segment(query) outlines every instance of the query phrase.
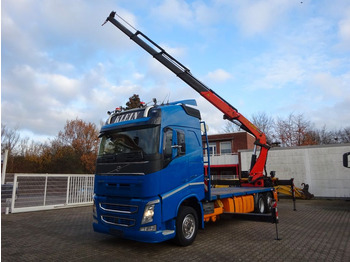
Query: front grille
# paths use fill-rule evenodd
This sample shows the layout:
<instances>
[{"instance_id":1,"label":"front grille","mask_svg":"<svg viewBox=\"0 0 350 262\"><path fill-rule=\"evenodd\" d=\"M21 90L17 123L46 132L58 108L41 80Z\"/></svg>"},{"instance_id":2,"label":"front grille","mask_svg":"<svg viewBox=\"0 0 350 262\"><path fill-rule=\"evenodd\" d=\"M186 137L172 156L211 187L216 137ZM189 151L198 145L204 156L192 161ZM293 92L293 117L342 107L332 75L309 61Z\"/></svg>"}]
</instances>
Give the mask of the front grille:
<instances>
[{"instance_id":1,"label":"front grille","mask_svg":"<svg viewBox=\"0 0 350 262\"><path fill-rule=\"evenodd\" d=\"M106 215L102 215L101 218L102 221L108 224L109 224L126 227L131 227L135 225L135 219L131 219L127 218L118 217Z\"/></svg>"},{"instance_id":2,"label":"front grille","mask_svg":"<svg viewBox=\"0 0 350 262\"><path fill-rule=\"evenodd\" d=\"M138 210L138 206L134 205L115 204L107 203L99 203L99 205L102 210L112 212L126 214L132 214L137 212Z\"/></svg>"}]
</instances>

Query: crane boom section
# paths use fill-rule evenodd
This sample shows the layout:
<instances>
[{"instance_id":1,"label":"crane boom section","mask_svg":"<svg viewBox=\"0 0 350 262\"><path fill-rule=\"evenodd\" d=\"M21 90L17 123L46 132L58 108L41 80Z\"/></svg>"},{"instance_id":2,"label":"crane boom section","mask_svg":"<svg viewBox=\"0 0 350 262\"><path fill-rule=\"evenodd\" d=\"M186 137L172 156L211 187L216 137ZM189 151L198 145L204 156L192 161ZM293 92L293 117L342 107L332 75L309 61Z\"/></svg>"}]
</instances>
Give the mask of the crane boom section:
<instances>
[{"instance_id":1,"label":"crane boom section","mask_svg":"<svg viewBox=\"0 0 350 262\"><path fill-rule=\"evenodd\" d=\"M135 29L134 33L115 18L116 12L112 11L106 20L105 23L109 21L124 33L132 40L136 43L186 83L212 104L224 114L224 118L232 121L239 122L242 128L253 135L256 140L254 144L261 147L259 156L256 160L256 155L251 164L250 177L250 184L257 186L263 186L263 182L262 178L267 156L268 149L270 148L267 144L265 134L251 122L238 112L238 110L209 88L191 74L190 70L183 65L169 54L162 48L143 33Z\"/></svg>"}]
</instances>

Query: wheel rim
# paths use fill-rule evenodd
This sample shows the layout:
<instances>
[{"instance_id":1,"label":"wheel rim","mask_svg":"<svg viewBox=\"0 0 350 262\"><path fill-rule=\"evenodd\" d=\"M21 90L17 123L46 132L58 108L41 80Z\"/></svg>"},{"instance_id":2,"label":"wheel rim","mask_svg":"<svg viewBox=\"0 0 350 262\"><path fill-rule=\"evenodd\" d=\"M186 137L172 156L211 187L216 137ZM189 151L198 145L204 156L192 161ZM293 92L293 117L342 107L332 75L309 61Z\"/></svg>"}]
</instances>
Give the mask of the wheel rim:
<instances>
[{"instance_id":1,"label":"wheel rim","mask_svg":"<svg viewBox=\"0 0 350 262\"><path fill-rule=\"evenodd\" d=\"M191 214L187 214L184 219L182 224L182 228L183 236L187 239L191 239L193 236L195 232L195 228L196 224L194 216Z\"/></svg>"},{"instance_id":2,"label":"wheel rim","mask_svg":"<svg viewBox=\"0 0 350 262\"><path fill-rule=\"evenodd\" d=\"M265 208L264 201L261 197L259 200L259 211L260 213L264 213L265 212Z\"/></svg>"},{"instance_id":3,"label":"wheel rim","mask_svg":"<svg viewBox=\"0 0 350 262\"><path fill-rule=\"evenodd\" d=\"M272 198L269 194L267 197L267 203L268 209L271 209L272 207L272 201L273 203Z\"/></svg>"}]
</instances>

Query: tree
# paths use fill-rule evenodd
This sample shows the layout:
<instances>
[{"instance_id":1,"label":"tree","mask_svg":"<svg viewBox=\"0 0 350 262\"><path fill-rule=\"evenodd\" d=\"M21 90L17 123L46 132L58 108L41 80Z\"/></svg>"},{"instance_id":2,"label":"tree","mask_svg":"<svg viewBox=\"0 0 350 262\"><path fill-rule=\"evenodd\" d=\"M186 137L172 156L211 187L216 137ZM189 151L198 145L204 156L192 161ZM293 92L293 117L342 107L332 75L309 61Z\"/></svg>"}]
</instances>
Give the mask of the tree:
<instances>
[{"instance_id":1,"label":"tree","mask_svg":"<svg viewBox=\"0 0 350 262\"><path fill-rule=\"evenodd\" d=\"M306 132L302 145L317 145L332 144L337 143L337 134L336 136L335 132L329 131L326 129L326 126L324 126L320 129L312 129Z\"/></svg>"},{"instance_id":2,"label":"tree","mask_svg":"<svg viewBox=\"0 0 350 262\"><path fill-rule=\"evenodd\" d=\"M255 114L252 115L252 123L260 129L266 136L267 142L268 144L272 144L274 142L275 138L274 130L275 126L275 122L273 118L268 116L267 115L266 113L262 112Z\"/></svg>"},{"instance_id":3,"label":"tree","mask_svg":"<svg viewBox=\"0 0 350 262\"><path fill-rule=\"evenodd\" d=\"M270 144L274 141L274 136L275 138L274 131L274 122L273 118L267 116L266 113L262 112L260 113L254 114L252 117L252 123L256 126L263 132L265 133L267 139L267 143ZM225 133L229 133L236 132L240 130L240 127L229 121L227 121L223 130Z\"/></svg>"},{"instance_id":4,"label":"tree","mask_svg":"<svg viewBox=\"0 0 350 262\"><path fill-rule=\"evenodd\" d=\"M321 141L322 139L319 132L316 130L311 130L307 132L306 132L303 139L302 145L317 145L321 144Z\"/></svg>"},{"instance_id":5,"label":"tree","mask_svg":"<svg viewBox=\"0 0 350 262\"><path fill-rule=\"evenodd\" d=\"M296 115L292 113L285 119L279 118L277 119L275 128L276 136L280 141L282 145L286 147L297 146L303 145L305 139L305 135L311 130L311 126L310 122L306 120L302 114Z\"/></svg>"},{"instance_id":6,"label":"tree","mask_svg":"<svg viewBox=\"0 0 350 262\"><path fill-rule=\"evenodd\" d=\"M231 133L236 132L240 130L240 127L237 125L229 121L225 121L225 125L223 129L223 132L226 133Z\"/></svg>"},{"instance_id":7,"label":"tree","mask_svg":"<svg viewBox=\"0 0 350 262\"><path fill-rule=\"evenodd\" d=\"M81 170L77 170L74 172L84 172L93 173L95 169L95 165L98 147L98 131L95 124L91 123L87 123L79 119L67 121L63 131L59 131L57 139L53 142L53 146L56 148L56 156L60 156L62 150L72 156L72 158L80 161L82 166ZM74 157L72 154L72 152L67 149L67 147L71 147L75 155Z\"/></svg>"},{"instance_id":8,"label":"tree","mask_svg":"<svg viewBox=\"0 0 350 262\"><path fill-rule=\"evenodd\" d=\"M41 143L37 143L33 141L32 140L29 144L29 140L27 137L26 139L22 139L20 144L19 146L19 150L20 154L19 155L15 157L16 166L14 172L35 173L48 173L51 171L43 169L43 153L46 146L45 144Z\"/></svg>"},{"instance_id":9,"label":"tree","mask_svg":"<svg viewBox=\"0 0 350 262\"><path fill-rule=\"evenodd\" d=\"M128 102L126 104L126 110L136 108L140 108L144 107L144 103L141 102L139 96L140 95L135 94L134 95L130 97Z\"/></svg>"},{"instance_id":10,"label":"tree","mask_svg":"<svg viewBox=\"0 0 350 262\"><path fill-rule=\"evenodd\" d=\"M67 145L61 144L58 140L54 140L51 145L45 152L43 157L45 158L44 166L44 170L49 170L49 173L63 173L61 174L70 173L85 173L87 172L84 168L79 155L74 149L71 145Z\"/></svg>"},{"instance_id":11,"label":"tree","mask_svg":"<svg viewBox=\"0 0 350 262\"><path fill-rule=\"evenodd\" d=\"M344 128L340 130L337 132L336 132L335 136L338 140L339 143L350 143L350 126L345 128Z\"/></svg>"},{"instance_id":12,"label":"tree","mask_svg":"<svg viewBox=\"0 0 350 262\"><path fill-rule=\"evenodd\" d=\"M9 155L12 154L18 143L20 139L20 135L17 128L12 129L8 128L5 124L1 124L1 148L2 150L6 149L9 150Z\"/></svg>"}]
</instances>

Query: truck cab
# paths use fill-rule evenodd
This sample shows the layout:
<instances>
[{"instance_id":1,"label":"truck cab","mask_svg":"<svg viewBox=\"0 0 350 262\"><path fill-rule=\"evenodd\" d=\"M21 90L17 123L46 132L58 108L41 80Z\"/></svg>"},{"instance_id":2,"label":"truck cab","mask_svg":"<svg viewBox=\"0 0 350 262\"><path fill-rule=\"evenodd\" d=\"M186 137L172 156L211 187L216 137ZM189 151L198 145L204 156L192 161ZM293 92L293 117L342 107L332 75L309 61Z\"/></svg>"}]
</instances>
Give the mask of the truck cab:
<instances>
[{"instance_id":1,"label":"truck cab","mask_svg":"<svg viewBox=\"0 0 350 262\"><path fill-rule=\"evenodd\" d=\"M197 226L203 215L201 201L205 198L203 152L200 124L200 112L192 106L196 105L195 100L188 100L160 105L156 105L124 111L116 111L112 113L100 131L100 145L97 160L94 190L94 231L111 234L134 240L149 242L159 242L176 237L176 225L179 212L184 213L181 207L184 203L192 209L185 214L191 213L190 218L195 220Z\"/></svg>"}]
</instances>

